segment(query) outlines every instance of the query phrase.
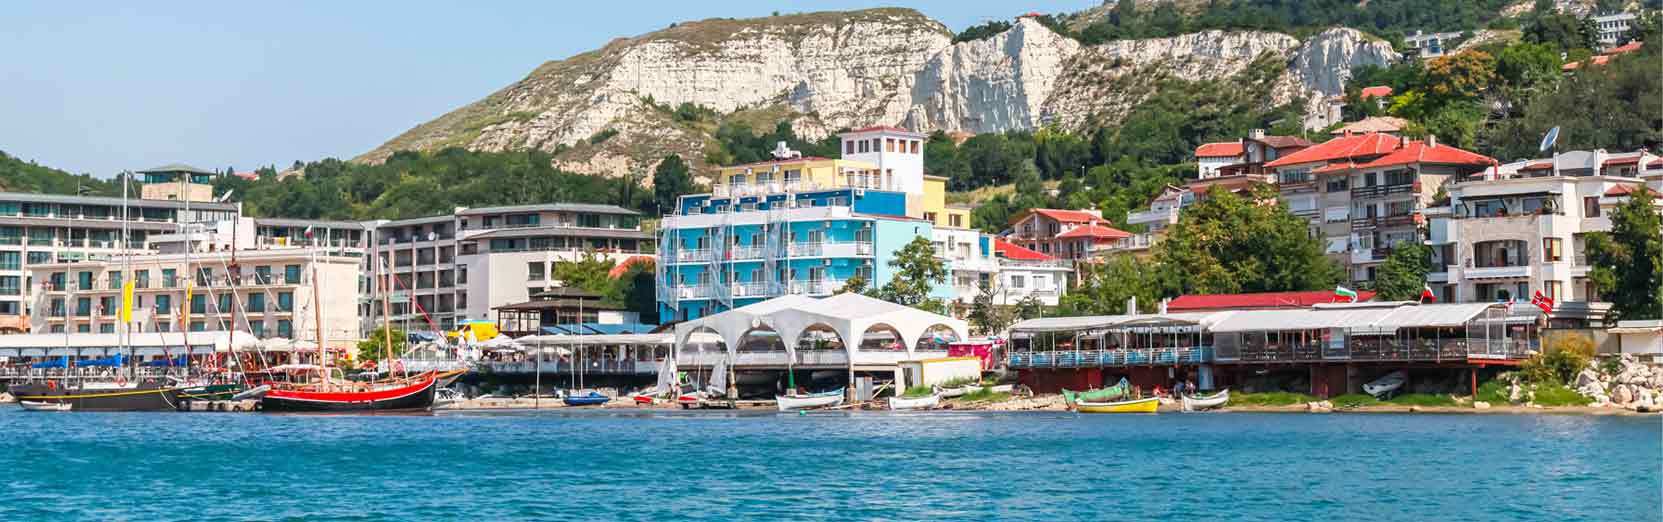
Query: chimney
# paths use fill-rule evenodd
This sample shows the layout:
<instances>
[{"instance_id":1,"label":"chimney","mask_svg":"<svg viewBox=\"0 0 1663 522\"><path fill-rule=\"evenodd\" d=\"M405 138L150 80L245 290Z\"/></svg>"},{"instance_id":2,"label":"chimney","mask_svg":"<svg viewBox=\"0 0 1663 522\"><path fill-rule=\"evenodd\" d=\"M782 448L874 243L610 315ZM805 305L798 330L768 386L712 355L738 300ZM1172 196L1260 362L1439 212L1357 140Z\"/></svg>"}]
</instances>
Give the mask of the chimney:
<instances>
[{"instance_id":1,"label":"chimney","mask_svg":"<svg viewBox=\"0 0 1663 522\"><path fill-rule=\"evenodd\" d=\"M1168 304L1171 299L1169 298L1164 298L1158 302L1157 307L1157 314L1166 314L1168 310Z\"/></svg>"},{"instance_id":2,"label":"chimney","mask_svg":"<svg viewBox=\"0 0 1663 522\"><path fill-rule=\"evenodd\" d=\"M1435 135L1431 134L1428 134L1426 140L1426 148L1437 148L1437 141Z\"/></svg>"},{"instance_id":3,"label":"chimney","mask_svg":"<svg viewBox=\"0 0 1663 522\"><path fill-rule=\"evenodd\" d=\"M1407 147L1410 140L1405 136L1400 136L1400 142L1399 147L1402 148Z\"/></svg>"},{"instance_id":4,"label":"chimney","mask_svg":"<svg viewBox=\"0 0 1663 522\"><path fill-rule=\"evenodd\" d=\"M1265 129L1252 129L1249 134L1250 139L1258 140L1262 140L1265 136Z\"/></svg>"},{"instance_id":5,"label":"chimney","mask_svg":"<svg viewBox=\"0 0 1663 522\"><path fill-rule=\"evenodd\" d=\"M1127 307L1126 315L1138 315L1137 306L1137 297L1132 295L1126 302L1126 309Z\"/></svg>"}]
</instances>

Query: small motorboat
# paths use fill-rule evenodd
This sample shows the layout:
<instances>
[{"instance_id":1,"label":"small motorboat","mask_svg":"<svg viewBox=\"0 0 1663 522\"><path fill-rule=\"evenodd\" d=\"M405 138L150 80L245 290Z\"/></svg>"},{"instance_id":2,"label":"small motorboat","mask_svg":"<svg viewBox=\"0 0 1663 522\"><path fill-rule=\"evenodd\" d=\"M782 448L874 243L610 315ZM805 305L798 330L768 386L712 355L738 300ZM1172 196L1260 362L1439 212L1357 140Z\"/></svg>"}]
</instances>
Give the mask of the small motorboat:
<instances>
[{"instance_id":1,"label":"small motorboat","mask_svg":"<svg viewBox=\"0 0 1663 522\"><path fill-rule=\"evenodd\" d=\"M1378 399L1384 398L1401 388L1406 383L1406 374L1401 370L1390 373L1376 380L1363 385L1363 390L1370 395Z\"/></svg>"},{"instance_id":2,"label":"small motorboat","mask_svg":"<svg viewBox=\"0 0 1663 522\"><path fill-rule=\"evenodd\" d=\"M1227 403L1229 399L1229 390L1226 389L1215 394L1203 397L1199 397L1185 396L1181 397L1182 406L1182 410L1187 412L1198 411L1219 407Z\"/></svg>"},{"instance_id":3,"label":"small motorboat","mask_svg":"<svg viewBox=\"0 0 1663 522\"><path fill-rule=\"evenodd\" d=\"M840 388L831 391L809 394L776 395L776 400L778 411L797 411L830 407L834 407L842 404L844 400L844 394L845 388Z\"/></svg>"},{"instance_id":4,"label":"small motorboat","mask_svg":"<svg viewBox=\"0 0 1663 522\"><path fill-rule=\"evenodd\" d=\"M1111 402L1078 402L1075 406L1077 411L1084 413L1156 413L1159 406L1159 399L1155 397L1150 398Z\"/></svg>"},{"instance_id":5,"label":"small motorboat","mask_svg":"<svg viewBox=\"0 0 1663 522\"><path fill-rule=\"evenodd\" d=\"M596 391L591 390L584 394L578 395L569 395L563 398L563 402L568 406L588 406L605 404L611 400L611 398Z\"/></svg>"},{"instance_id":6,"label":"small motorboat","mask_svg":"<svg viewBox=\"0 0 1663 522\"><path fill-rule=\"evenodd\" d=\"M940 399L940 395L933 393L929 395L921 397L894 397L889 400L889 409L894 411L917 410L932 409L939 405Z\"/></svg>"},{"instance_id":7,"label":"small motorboat","mask_svg":"<svg viewBox=\"0 0 1663 522\"><path fill-rule=\"evenodd\" d=\"M72 407L71 403L65 402L53 402L31 401L25 400L19 402L20 406L27 411L71 411Z\"/></svg>"}]
</instances>

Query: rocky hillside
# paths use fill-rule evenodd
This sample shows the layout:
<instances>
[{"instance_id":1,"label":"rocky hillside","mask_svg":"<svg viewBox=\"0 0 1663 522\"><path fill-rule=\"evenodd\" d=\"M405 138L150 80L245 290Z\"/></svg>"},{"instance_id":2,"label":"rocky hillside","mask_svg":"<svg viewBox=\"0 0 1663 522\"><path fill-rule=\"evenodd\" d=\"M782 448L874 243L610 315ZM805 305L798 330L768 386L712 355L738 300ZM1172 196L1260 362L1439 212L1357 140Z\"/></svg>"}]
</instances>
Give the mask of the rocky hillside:
<instances>
[{"instance_id":1,"label":"rocky hillside","mask_svg":"<svg viewBox=\"0 0 1663 522\"><path fill-rule=\"evenodd\" d=\"M1271 102L1280 103L1303 97L1313 110L1321 99L1341 93L1352 66L1390 62L1399 58L1390 46L1351 29L1329 29L1303 41L1281 33L1211 31L1158 39L1114 41L1087 47L1026 17L994 37L956 43L945 26L909 9L875 9L862 11L813 13L744 20L703 20L612 42L600 49L542 65L524 79L467 106L412 129L358 159L378 163L397 150L455 147L492 151L531 148L555 152L559 167L579 172L615 175L648 168L666 153L680 153L698 165L711 141L711 128L674 119L671 108L687 103L707 107L726 118L750 118L771 127L771 120L790 120L799 134L817 138L841 128L892 123L918 130L989 132L1057 125L1068 128L1114 123L1147 94L1156 79L1211 80L1238 75L1258 59L1272 59L1287 64Z\"/></svg>"}]
</instances>

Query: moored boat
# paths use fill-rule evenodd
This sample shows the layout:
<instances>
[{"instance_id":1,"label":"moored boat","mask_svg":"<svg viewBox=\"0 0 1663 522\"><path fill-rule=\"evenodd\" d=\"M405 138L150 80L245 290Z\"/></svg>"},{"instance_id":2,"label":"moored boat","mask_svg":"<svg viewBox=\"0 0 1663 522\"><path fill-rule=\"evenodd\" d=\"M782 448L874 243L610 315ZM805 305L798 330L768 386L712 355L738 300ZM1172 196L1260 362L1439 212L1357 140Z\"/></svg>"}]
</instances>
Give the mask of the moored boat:
<instances>
[{"instance_id":1,"label":"moored boat","mask_svg":"<svg viewBox=\"0 0 1663 522\"><path fill-rule=\"evenodd\" d=\"M1073 404L1083 402L1107 402L1119 400L1128 395L1130 388L1130 383L1123 379L1114 386L1095 390L1083 391L1061 390L1066 404Z\"/></svg>"},{"instance_id":2,"label":"moored boat","mask_svg":"<svg viewBox=\"0 0 1663 522\"><path fill-rule=\"evenodd\" d=\"M889 400L889 409L895 411L930 409L939 406L940 396L934 393L921 397L894 397Z\"/></svg>"},{"instance_id":3,"label":"moored boat","mask_svg":"<svg viewBox=\"0 0 1663 522\"><path fill-rule=\"evenodd\" d=\"M394 382L363 388L345 386L340 390L291 388L293 389L273 388L261 398L261 410L273 412L341 412L364 411L430 411L435 399L437 379L435 374L430 372L408 381Z\"/></svg>"},{"instance_id":4,"label":"moored boat","mask_svg":"<svg viewBox=\"0 0 1663 522\"><path fill-rule=\"evenodd\" d=\"M71 411L72 407L71 403L59 402L44 402L26 401L19 401L20 406L27 411Z\"/></svg>"},{"instance_id":5,"label":"moored boat","mask_svg":"<svg viewBox=\"0 0 1663 522\"><path fill-rule=\"evenodd\" d=\"M1112 402L1080 402L1075 405L1077 411L1084 413L1156 413L1159 406L1159 399L1154 397L1149 398Z\"/></svg>"},{"instance_id":6,"label":"moored boat","mask_svg":"<svg viewBox=\"0 0 1663 522\"><path fill-rule=\"evenodd\" d=\"M1378 379L1363 385L1363 390L1367 393L1377 398L1383 398L1401 388L1406 381L1406 374L1400 370L1389 373Z\"/></svg>"},{"instance_id":7,"label":"moored boat","mask_svg":"<svg viewBox=\"0 0 1663 522\"><path fill-rule=\"evenodd\" d=\"M179 400L179 387L164 386L157 381L147 380L135 383L90 383L74 389L65 389L52 382L15 385L13 391L19 401L68 404L71 411L175 411Z\"/></svg>"},{"instance_id":8,"label":"moored boat","mask_svg":"<svg viewBox=\"0 0 1663 522\"><path fill-rule=\"evenodd\" d=\"M1015 384L1000 384L998 385L994 385L989 388L992 393L1013 393Z\"/></svg>"},{"instance_id":9,"label":"moored boat","mask_svg":"<svg viewBox=\"0 0 1663 522\"><path fill-rule=\"evenodd\" d=\"M1199 411L1218 407L1227 403L1229 399L1229 390L1225 389L1215 394L1203 397L1199 397L1185 396L1181 397L1182 407L1183 411Z\"/></svg>"},{"instance_id":10,"label":"moored boat","mask_svg":"<svg viewBox=\"0 0 1663 522\"><path fill-rule=\"evenodd\" d=\"M596 391L591 390L585 394L577 395L569 395L563 398L563 402L568 406L590 406L604 404L610 401L611 398Z\"/></svg>"},{"instance_id":11,"label":"moored boat","mask_svg":"<svg viewBox=\"0 0 1663 522\"><path fill-rule=\"evenodd\" d=\"M969 385L961 385L953 387L935 387L936 394L943 398L955 398L965 395L974 391L976 387Z\"/></svg>"},{"instance_id":12,"label":"moored boat","mask_svg":"<svg viewBox=\"0 0 1663 522\"><path fill-rule=\"evenodd\" d=\"M845 388L839 388L831 391L809 394L776 395L776 402L779 411L795 411L832 407L843 404Z\"/></svg>"}]
</instances>

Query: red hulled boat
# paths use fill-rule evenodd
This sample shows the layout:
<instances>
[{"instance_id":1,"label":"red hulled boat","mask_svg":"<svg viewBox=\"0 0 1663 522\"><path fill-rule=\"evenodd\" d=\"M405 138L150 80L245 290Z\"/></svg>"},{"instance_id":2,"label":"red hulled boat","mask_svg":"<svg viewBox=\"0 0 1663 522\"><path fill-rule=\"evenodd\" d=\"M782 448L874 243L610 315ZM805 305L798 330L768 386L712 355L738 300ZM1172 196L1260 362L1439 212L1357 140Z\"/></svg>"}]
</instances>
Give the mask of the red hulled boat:
<instances>
[{"instance_id":1,"label":"red hulled boat","mask_svg":"<svg viewBox=\"0 0 1663 522\"><path fill-rule=\"evenodd\" d=\"M383 384L367 390L356 390L349 387L341 390L316 390L275 388L265 393L261 400L261 410L271 412L343 412L366 411L423 411L430 410L434 402L438 376L431 371L407 381Z\"/></svg>"}]
</instances>

